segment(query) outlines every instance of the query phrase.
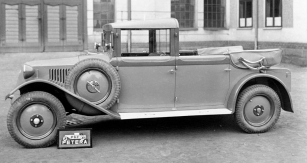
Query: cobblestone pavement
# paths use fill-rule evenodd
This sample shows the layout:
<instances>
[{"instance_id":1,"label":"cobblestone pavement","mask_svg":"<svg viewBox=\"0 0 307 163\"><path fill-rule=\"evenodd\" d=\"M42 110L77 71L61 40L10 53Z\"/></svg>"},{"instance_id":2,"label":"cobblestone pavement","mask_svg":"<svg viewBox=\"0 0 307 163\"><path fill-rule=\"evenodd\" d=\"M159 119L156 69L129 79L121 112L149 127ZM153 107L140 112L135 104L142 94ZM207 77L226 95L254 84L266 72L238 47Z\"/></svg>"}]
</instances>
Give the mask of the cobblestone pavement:
<instances>
[{"instance_id":1,"label":"cobblestone pavement","mask_svg":"<svg viewBox=\"0 0 307 163\"><path fill-rule=\"evenodd\" d=\"M86 127L93 128L93 148L81 149L57 149L56 145L47 148L39 149L25 149L14 141L10 136L6 127L6 116L10 105L10 101L4 101L4 97L8 92L12 90L17 79L17 74L20 69L23 62L38 59L57 58L67 56L74 56L79 53L44 53L22 54L1 54L0 65L0 133L0 154L1 162L29 162L33 163L72 162L185 162L285 162L306 162L307 158L307 131L306 127L307 121L307 68L298 67L286 64L282 64L279 66L291 69L292 73L292 96L295 112L294 114L282 111L280 119L274 128L268 132L263 134L247 134L241 131L234 122L234 118L230 115L224 116L211 116L157 119L120 121L113 120L106 116L92 117L77 116L73 115L70 119L72 124L82 128Z\"/></svg>"}]
</instances>

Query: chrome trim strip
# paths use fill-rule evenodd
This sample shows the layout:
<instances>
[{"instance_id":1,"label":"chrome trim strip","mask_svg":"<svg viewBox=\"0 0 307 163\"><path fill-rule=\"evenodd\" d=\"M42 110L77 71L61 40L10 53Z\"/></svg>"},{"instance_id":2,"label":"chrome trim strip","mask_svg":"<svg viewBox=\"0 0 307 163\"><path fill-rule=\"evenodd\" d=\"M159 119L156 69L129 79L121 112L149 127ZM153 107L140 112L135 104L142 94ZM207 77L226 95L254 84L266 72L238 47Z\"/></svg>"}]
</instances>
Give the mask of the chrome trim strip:
<instances>
[{"instance_id":1,"label":"chrome trim strip","mask_svg":"<svg viewBox=\"0 0 307 163\"><path fill-rule=\"evenodd\" d=\"M192 116L211 115L219 115L232 114L232 111L228 109L224 108L220 109L215 109L197 110L179 111L175 111L157 112L148 112L130 113L119 113L122 120L127 119L138 119L153 118L172 117Z\"/></svg>"}]
</instances>

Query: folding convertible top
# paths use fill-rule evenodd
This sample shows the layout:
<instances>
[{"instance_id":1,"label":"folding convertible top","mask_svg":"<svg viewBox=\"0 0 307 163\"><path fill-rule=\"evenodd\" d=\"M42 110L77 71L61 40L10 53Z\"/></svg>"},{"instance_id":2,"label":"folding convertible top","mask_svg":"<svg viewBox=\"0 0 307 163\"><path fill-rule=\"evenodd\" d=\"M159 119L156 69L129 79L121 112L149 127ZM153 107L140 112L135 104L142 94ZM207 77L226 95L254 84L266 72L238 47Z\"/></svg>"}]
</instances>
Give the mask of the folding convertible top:
<instances>
[{"instance_id":1,"label":"folding convertible top","mask_svg":"<svg viewBox=\"0 0 307 163\"><path fill-rule=\"evenodd\" d=\"M198 55L230 55L231 60L234 66L244 69L256 69L254 70L266 69L270 68L272 66L280 64L282 59L282 50L280 49L276 49L254 50L243 50L243 46L230 46L226 47L213 47L198 49L197 50Z\"/></svg>"},{"instance_id":2,"label":"folding convertible top","mask_svg":"<svg viewBox=\"0 0 307 163\"><path fill-rule=\"evenodd\" d=\"M259 70L263 69L267 69L271 67L272 66L280 64L282 59L282 50L280 49L267 49L263 50L247 50L239 52L234 52L230 53L230 57L234 65L240 68L246 68Z\"/></svg>"}]
</instances>

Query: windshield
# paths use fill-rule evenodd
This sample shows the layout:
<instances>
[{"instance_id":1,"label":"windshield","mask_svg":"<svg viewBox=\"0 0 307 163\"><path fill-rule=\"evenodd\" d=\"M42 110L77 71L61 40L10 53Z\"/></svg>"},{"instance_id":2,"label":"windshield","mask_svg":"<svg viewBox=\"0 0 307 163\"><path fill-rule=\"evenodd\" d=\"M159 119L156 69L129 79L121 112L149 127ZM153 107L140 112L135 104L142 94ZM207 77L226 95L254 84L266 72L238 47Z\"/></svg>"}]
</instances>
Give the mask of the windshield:
<instances>
[{"instance_id":1,"label":"windshield","mask_svg":"<svg viewBox=\"0 0 307 163\"><path fill-rule=\"evenodd\" d=\"M109 31L103 31L101 39L103 40L101 40L102 46L101 44L103 52L108 52L112 54L113 52L113 32Z\"/></svg>"}]
</instances>

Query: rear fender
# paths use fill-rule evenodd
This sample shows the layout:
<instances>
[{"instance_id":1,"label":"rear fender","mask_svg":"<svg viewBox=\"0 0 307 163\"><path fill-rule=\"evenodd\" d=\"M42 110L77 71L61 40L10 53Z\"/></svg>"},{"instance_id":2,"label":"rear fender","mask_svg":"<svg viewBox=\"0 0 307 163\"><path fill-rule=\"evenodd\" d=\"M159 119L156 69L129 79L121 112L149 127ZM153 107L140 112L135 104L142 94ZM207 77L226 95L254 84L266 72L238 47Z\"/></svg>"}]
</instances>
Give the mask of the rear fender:
<instances>
[{"instance_id":1,"label":"rear fender","mask_svg":"<svg viewBox=\"0 0 307 163\"><path fill-rule=\"evenodd\" d=\"M270 87L277 93L279 97L281 102L281 106L283 110L290 112L294 112L293 109L292 100L289 92L287 88L283 82L281 80L274 76L269 74L254 74L247 76L239 81L233 88L229 96L227 107L228 109L232 110L233 114L235 112L236 104L237 99L241 91L247 87L250 81L254 79L264 81L269 81L271 82L269 83L274 85ZM260 84L264 84L262 83L257 83Z\"/></svg>"},{"instance_id":2,"label":"rear fender","mask_svg":"<svg viewBox=\"0 0 307 163\"><path fill-rule=\"evenodd\" d=\"M49 81L38 79L37 80L33 80L26 82L22 84L17 87L6 96L5 99L6 100L9 98L13 99L13 95L16 91L26 89L27 87L28 86L33 84L37 85L38 84L44 84L52 87L55 89L56 89L60 90L64 92L71 98L80 106L83 106L80 108L93 108L98 110L96 111L100 111L117 119L120 119L120 115L119 114L114 112L95 105L93 104L89 101L83 98L78 96L62 87L56 84ZM72 104L75 105L77 104Z\"/></svg>"}]
</instances>

